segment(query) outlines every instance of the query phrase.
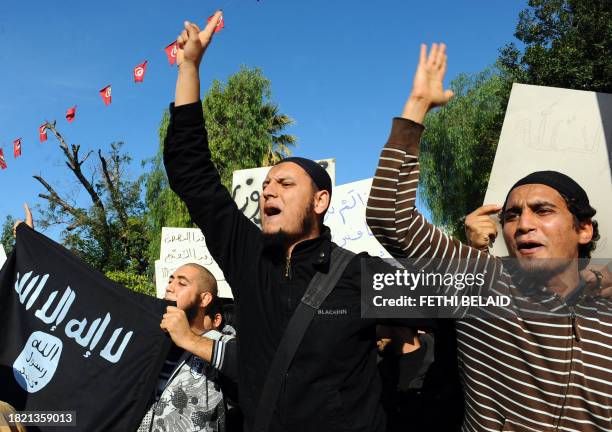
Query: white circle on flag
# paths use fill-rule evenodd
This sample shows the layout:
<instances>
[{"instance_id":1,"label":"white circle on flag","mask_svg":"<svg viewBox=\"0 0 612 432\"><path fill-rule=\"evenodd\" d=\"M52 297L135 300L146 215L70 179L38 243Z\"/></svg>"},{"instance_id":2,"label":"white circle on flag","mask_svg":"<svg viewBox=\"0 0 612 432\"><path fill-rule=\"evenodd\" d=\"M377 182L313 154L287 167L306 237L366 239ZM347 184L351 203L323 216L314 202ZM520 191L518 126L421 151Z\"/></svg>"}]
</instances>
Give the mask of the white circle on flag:
<instances>
[{"instance_id":1,"label":"white circle on flag","mask_svg":"<svg viewBox=\"0 0 612 432\"><path fill-rule=\"evenodd\" d=\"M110 97L111 95L111 87L108 87L105 94L106 97Z\"/></svg>"},{"instance_id":2,"label":"white circle on flag","mask_svg":"<svg viewBox=\"0 0 612 432\"><path fill-rule=\"evenodd\" d=\"M141 77L142 76L144 72L143 68L139 66L135 70L135 74L137 77Z\"/></svg>"},{"instance_id":3,"label":"white circle on flag","mask_svg":"<svg viewBox=\"0 0 612 432\"><path fill-rule=\"evenodd\" d=\"M176 57L177 53L177 47L178 46L174 45L171 51L171 57Z\"/></svg>"}]
</instances>

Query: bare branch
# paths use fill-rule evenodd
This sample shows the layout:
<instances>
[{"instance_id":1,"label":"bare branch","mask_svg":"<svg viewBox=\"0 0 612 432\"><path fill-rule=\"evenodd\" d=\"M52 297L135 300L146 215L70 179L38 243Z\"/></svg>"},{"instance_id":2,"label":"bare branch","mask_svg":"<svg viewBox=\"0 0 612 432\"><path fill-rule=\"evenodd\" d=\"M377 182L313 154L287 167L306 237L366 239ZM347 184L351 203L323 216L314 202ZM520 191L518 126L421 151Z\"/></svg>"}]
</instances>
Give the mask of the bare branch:
<instances>
[{"instance_id":1,"label":"bare branch","mask_svg":"<svg viewBox=\"0 0 612 432\"><path fill-rule=\"evenodd\" d=\"M101 213L101 215L104 219L103 224L110 237L110 231L106 219L106 212L102 200L95 190L90 181L86 179L81 169L81 165L84 163L91 153L90 150L83 160L79 160L79 155L80 145L73 144L70 150L61 134L57 130L55 126L55 122L48 124L48 129L52 132L57 139L62 150L68 160L67 165L87 191L93 203Z\"/></svg>"},{"instance_id":2,"label":"bare branch","mask_svg":"<svg viewBox=\"0 0 612 432\"><path fill-rule=\"evenodd\" d=\"M52 186L47 182L40 176L32 176L42 184L49 193L49 195L43 194L37 195L41 198L45 199L50 202L54 203L58 205L66 212L70 214L74 217L78 219L82 217L82 213L77 209L69 204L59 196Z\"/></svg>"},{"instance_id":3,"label":"bare branch","mask_svg":"<svg viewBox=\"0 0 612 432\"><path fill-rule=\"evenodd\" d=\"M101 162L102 170L106 185L110 193L112 202L119 216L122 225L125 230L128 230L128 218L126 210L122 204L120 194L116 183L120 180L116 176L114 182L109 172L107 160L103 156L101 150L98 150L98 155ZM116 159L112 159L114 160L116 170L118 164Z\"/></svg>"}]
</instances>

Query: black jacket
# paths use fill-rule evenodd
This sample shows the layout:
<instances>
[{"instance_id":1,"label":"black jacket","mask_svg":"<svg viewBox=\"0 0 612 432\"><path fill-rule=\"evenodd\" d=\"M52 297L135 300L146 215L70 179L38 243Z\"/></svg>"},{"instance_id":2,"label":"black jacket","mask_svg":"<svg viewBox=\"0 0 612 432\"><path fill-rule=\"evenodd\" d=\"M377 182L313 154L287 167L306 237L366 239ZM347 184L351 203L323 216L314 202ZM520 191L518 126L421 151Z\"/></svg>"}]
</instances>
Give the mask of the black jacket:
<instances>
[{"instance_id":1,"label":"black jacket","mask_svg":"<svg viewBox=\"0 0 612 432\"><path fill-rule=\"evenodd\" d=\"M328 228L319 238L302 242L294 248L289 266L284 257L269 255L264 248L260 230L240 212L222 182L211 160L200 102L171 108L171 117L164 150L164 161L171 187L186 204L193 220L203 230L207 245L231 286L238 308L237 332L239 336L239 402L245 416L247 430L252 425L263 385L271 362L284 330L315 272L328 270L330 252L334 245ZM271 430L302 431L382 431L385 427L385 418L380 404L381 384L376 367L375 320L360 318L360 259L353 259L330 295L322 305L306 333L285 379L272 424Z\"/></svg>"}]
</instances>

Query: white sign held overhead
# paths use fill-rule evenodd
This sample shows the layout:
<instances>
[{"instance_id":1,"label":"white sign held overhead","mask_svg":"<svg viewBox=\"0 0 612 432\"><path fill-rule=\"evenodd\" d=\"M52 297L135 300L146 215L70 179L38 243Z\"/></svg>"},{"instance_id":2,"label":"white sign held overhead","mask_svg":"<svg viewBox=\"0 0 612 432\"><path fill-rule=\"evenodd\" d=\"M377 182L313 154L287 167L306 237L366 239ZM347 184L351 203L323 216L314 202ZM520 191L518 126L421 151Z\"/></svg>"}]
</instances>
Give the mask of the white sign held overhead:
<instances>
[{"instance_id":1,"label":"white sign held overhead","mask_svg":"<svg viewBox=\"0 0 612 432\"><path fill-rule=\"evenodd\" d=\"M503 204L509 189L516 181L532 172L546 170L558 171L571 177L586 190L591 204L598 211L594 219L599 221L601 239L597 243L597 247L592 255L596 258L612 258L612 186L611 173L612 127L612 94L599 93L548 87L514 84L511 93L484 203L489 204ZM508 252L500 235L492 248L496 256L505 256Z\"/></svg>"},{"instance_id":2,"label":"white sign held overhead","mask_svg":"<svg viewBox=\"0 0 612 432\"><path fill-rule=\"evenodd\" d=\"M356 253L367 251L370 255L385 258L390 258L389 254L376 239L366 223L366 207L371 185L373 179L366 179L334 187L332 194L332 200L323 222L331 229L332 239L338 245Z\"/></svg>"},{"instance_id":3,"label":"white sign held overhead","mask_svg":"<svg viewBox=\"0 0 612 432\"><path fill-rule=\"evenodd\" d=\"M259 212L259 200L262 189L262 184L266 177L270 167L261 167L252 169L238 170L233 172L232 197L240 210L244 214L259 227L261 228L261 224ZM315 161L325 168L332 180L332 187L335 187L335 158Z\"/></svg>"},{"instance_id":4,"label":"white sign held overhead","mask_svg":"<svg viewBox=\"0 0 612 432\"><path fill-rule=\"evenodd\" d=\"M219 297L232 297L231 290L225 279L222 271L214 260L207 247L204 236L200 230L196 228L180 228L162 227L160 260L155 263L156 286L157 296L162 298L170 276L179 266L189 263L196 263L201 265L208 269L213 275L218 282Z\"/></svg>"}]
</instances>

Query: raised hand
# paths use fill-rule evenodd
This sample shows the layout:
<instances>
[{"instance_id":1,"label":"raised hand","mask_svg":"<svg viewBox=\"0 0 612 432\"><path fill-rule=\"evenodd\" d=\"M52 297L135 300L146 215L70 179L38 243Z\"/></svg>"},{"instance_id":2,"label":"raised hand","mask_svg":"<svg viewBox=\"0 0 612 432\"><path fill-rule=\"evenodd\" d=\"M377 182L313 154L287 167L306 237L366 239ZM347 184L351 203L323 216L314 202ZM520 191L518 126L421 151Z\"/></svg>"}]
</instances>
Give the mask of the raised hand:
<instances>
[{"instance_id":1,"label":"raised hand","mask_svg":"<svg viewBox=\"0 0 612 432\"><path fill-rule=\"evenodd\" d=\"M177 63L179 72L177 79L175 97L175 106L180 106L196 102L200 100L200 90L199 67L202 57L205 51L210 44L216 27L222 18L222 11L217 11L202 32L197 25L187 21L183 24L185 28L177 39Z\"/></svg>"},{"instance_id":2,"label":"raised hand","mask_svg":"<svg viewBox=\"0 0 612 432\"><path fill-rule=\"evenodd\" d=\"M194 339L197 339L197 335L191 331L186 315L185 311L173 306L168 306L160 324L161 329L169 334L174 343L178 346L184 349L189 349Z\"/></svg>"},{"instance_id":3,"label":"raised hand","mask_svg":"<svg viewBox=\"0 0 612 432\"><path fill-rule=\"evenodd\" d=\"M211 42L216 27L220 22L222 15L222 11L217 11L206 26L203 31L195 24L188 21L184 21L184 29L177 39L177 64L179 68L185 63L189 63L199 67L203 54Z\"/></svg>"},{"instance_id":4,"label":"raised hand","mask_svg":"<svg viewBox=\"0 0 612 432\"><path fill-rule=\"evenodd\" d=\"M480 207L466 217L465 222L465 229L468 245L475 248L486 252L494 241L498 233L497 226L490 216L497 213L501 210L501 206L497 205L485 205Z\"/></svg>"},{"instance_id":5,"label":"raised hand","mask_svg":"<svg viewBox=\"0 0 612 432\"><path fill-rule=\"evenodd\" d=\"M419 63L414 77L412 91L404 109L403 117L404 117L422 124L427 112L434 107L445 105L453 96L452 90L444 90L443 86L443 82L447 67L447 62L446 47L443 43L439 45L435 43L433 43L428 56L426 44L421 44Z\"/></svg>"},{"instance_id":6,"label":"raised hand","mask_svg":"<svg viewBox=\"0 0 612 432\"><path fill-rule=\"evenodd\" d=\"M32 214L27 203L24 203L24 208L26 219L25 221L26 225L33 229L34 229L34 224ZM19 224L24 223L24 221L22 220L17 220L14 225L13 228L13 234L16 238L16 230Z\"/></svg>"}]
</instances>

